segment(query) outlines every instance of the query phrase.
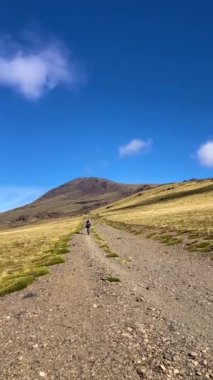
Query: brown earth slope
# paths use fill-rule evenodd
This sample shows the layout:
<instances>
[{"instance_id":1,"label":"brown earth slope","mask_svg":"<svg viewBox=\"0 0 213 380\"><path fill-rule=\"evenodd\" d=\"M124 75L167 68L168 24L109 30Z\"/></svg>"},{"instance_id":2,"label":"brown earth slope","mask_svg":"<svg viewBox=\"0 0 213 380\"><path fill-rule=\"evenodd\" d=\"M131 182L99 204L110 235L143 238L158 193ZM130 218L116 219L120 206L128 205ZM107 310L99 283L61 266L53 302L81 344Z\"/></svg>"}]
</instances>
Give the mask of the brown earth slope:
<instances>
[{"instance_id":1,"label":"brown earth slope","mask_svg":"<svg viewBox=\"0 0 213 380\"><path fill-rule=\"evenodd\" d=\"M41 219L46 219L66 216L81 215L95 208L106 205L122 198L130 195L137 191L142 191L151 187L148 185L136 185L122 184L104 179L96 178L79 178L66 183L48 192L31 204L6 212L0 214L0 226L14 226L30 222L34 222Z\"/></svg>"}]
</instances>

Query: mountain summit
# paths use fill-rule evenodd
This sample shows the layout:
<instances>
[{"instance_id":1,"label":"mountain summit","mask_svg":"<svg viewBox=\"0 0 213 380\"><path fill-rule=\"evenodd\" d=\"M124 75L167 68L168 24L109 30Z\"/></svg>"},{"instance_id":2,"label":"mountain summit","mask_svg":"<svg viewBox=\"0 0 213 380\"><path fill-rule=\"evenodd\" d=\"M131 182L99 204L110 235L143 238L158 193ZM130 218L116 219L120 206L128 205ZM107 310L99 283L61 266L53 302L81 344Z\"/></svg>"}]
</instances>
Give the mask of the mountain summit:
<instances>
[{"instance_id":1,"label":"mountain summit","mask_svg":"<svg viewBox=\"0 0 213 380\"><path fill-rule=\"evenodd\" d=\"M32 203L28 205L0 214L0 224L6 224L17 225L28 222L33 222L42 219L46 219L67 216L81 215L95 208L109 204L115 201L128 196L138 191L146 190L151 186L147 185L134 185L117 183L106 179L89 177L75 179L49 191Z\"/></svg>"}]
</instances>

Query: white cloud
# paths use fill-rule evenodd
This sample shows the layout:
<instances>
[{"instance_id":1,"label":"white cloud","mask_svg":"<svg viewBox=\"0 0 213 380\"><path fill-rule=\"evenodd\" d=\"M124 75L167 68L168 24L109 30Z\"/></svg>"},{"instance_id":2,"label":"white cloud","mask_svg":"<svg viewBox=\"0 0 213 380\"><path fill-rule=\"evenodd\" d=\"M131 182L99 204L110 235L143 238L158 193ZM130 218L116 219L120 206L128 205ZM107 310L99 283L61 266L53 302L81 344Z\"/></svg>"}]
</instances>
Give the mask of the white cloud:
<instances>
[{"instance_id":1,"label":"white cloud","mask_svg":"<svg viewBox=\"0 0 213 380\"><path fill-rule=\"evenodd\" d=\"M22 205L27 204L31 202L40 196L46 191L42 188L30 187L8 186L0 186L0 212L7 211L7 210L22 206Z\"/></svg>"},{"instance_id":2,"label":"white cloud","mask_svg":"<svg viewBox=\"0 0 213 380\"><path fill-rule=\"evenodd\" d=\"M46 91L50 91L60 84L74 84L78 79L77 71L73 62L70 61L67 51L57 41L51 41L44 44L40 42L39 45L32 39L32 41L21 45L19 45L10 40L5 40L4 38L0 38L0 84L14 89L30 100L38 100Z\"/></svg>"},{"instance_id":3,"label":"white cloud","mask_svg":"<svg viewBox=\"0 0 213 380\"><path fill-rule=\"evenodd\" d=\"M201 146L197 152L197 156L201 165L208 167L213 167L213 141L209 141L207 142Z\"/></svg>"},{"instance_id":4,"label":"white cloud","mask_svg":"<svg viewBox=\"0 0 213 380\"><path fill-rule=\"evenodd\" d=\"M151 140L143 141L145 140L137 139L132 139L128 144L120 146L119 149L119 156L122 158L127 156L136 155L143 151L148 151L151 146Z\"/></svg>"}]
</instances>

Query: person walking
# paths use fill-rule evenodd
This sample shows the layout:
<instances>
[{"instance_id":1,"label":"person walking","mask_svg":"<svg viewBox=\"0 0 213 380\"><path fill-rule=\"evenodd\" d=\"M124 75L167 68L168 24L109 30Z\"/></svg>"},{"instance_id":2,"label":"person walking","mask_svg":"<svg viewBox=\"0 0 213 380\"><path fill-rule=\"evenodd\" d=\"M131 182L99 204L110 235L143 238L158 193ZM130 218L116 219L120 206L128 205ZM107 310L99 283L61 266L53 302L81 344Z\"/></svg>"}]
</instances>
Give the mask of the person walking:
<instances>
[{"instance_id":1,"label":"person walking","mask_svg":"<svg viewBox=\"0 0 213 380\"><path fill-rule=\"evenodd\" d=\"M87 219L85 225L87 232L88 236L90 233L91 222L90 219Z\"/></svg>"}]
</instances>

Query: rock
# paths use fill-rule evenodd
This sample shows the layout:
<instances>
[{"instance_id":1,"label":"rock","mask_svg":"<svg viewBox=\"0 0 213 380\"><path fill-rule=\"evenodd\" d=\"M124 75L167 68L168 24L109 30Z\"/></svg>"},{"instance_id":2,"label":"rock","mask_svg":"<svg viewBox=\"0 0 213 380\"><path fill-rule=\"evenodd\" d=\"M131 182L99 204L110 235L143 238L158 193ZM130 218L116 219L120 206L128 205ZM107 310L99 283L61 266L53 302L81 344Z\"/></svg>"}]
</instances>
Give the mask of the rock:
<instances>
[{"instance_id":1,"label":"rock","mask_svg":"<svg viewBox=\"0 0 213 380\"><path fill-rule=\"evenodd\" d=\"M161 363L160 368L164 374L166 371L166 369L164 365L162 364Z\"/></svg>"},{"instance_id":2,"label":"rock","mask_svg":"<svg viewBox=\"0 0 213 380\"><path fill-rule=\"evenodd\" d=\"M136 371L139 376L139 377L143 379L145 375L145 371L146 372L144 368L137 367L136 370Z\"/></svg>"},{"instance_id":3,"label":"rock","mask_svg":"<svg viewBox=\"0 0 213 380\"><path fill-rule=\"evenodd\" d=\"M142 297L136 297L136 302L140 302L144 301L144 298Z\"/></svg>"},{"instance_id":4,"label":"rock","mask_svg":"<svg viewBox=\"0 0 213 380\"><path fill-rule=\"evenodd\" d=\"M195 352L190 352L189 351L188 356L193 359L197 358L198 354Z\"/></svg>"},{"instance_id":5,"label":"rock","mask_svg":"<svg viewBox=\"0 0 213 380\"><path fill-rule=\"evenodd\" d=\"M132 339L132 335L129 333L128 332L124 332L123 334L122 332L122 336L125 338Z\"/></svg>"},{"instance_id":6,"label":"rock","mask_svg":"<svg viewBox=\"0 0 213 380\"><path fill-rule=\"evenodd\" d=\"M23 299L31 298L36 297L38 296L36 294L32 292L30 292L26 293L23 297Z\"/></svg>"},{"instance_id":7,"label":"rock","mask_svg":"<svg viewBox=\"0 0 213 380\"><path fill-rule=\"evenodd\" d=\"M173 359L173 355L171 353L167 352L163 354L163 358L169 361L172 361Z\"/></svg>"},{"instance_id":8,"label":"rock","mask_svg":"<svg viewBox=\"0 0 213 380\"><path fill-rule=\"evenodd\" d=\"M180 373L178 369L173 369L173 373L175 374L179 374Z\"/></svg>"},{"instance_id":9,"label":"rock","mask_svg":"<svg viewBox=\"0 0 213 380\"><path fill-rule=\"evenodd\" d=\"M46 376L45 372L41 371L39 372L39 376L45 378L43 377L47 377Z\"/></svg>"}]
</instances>

